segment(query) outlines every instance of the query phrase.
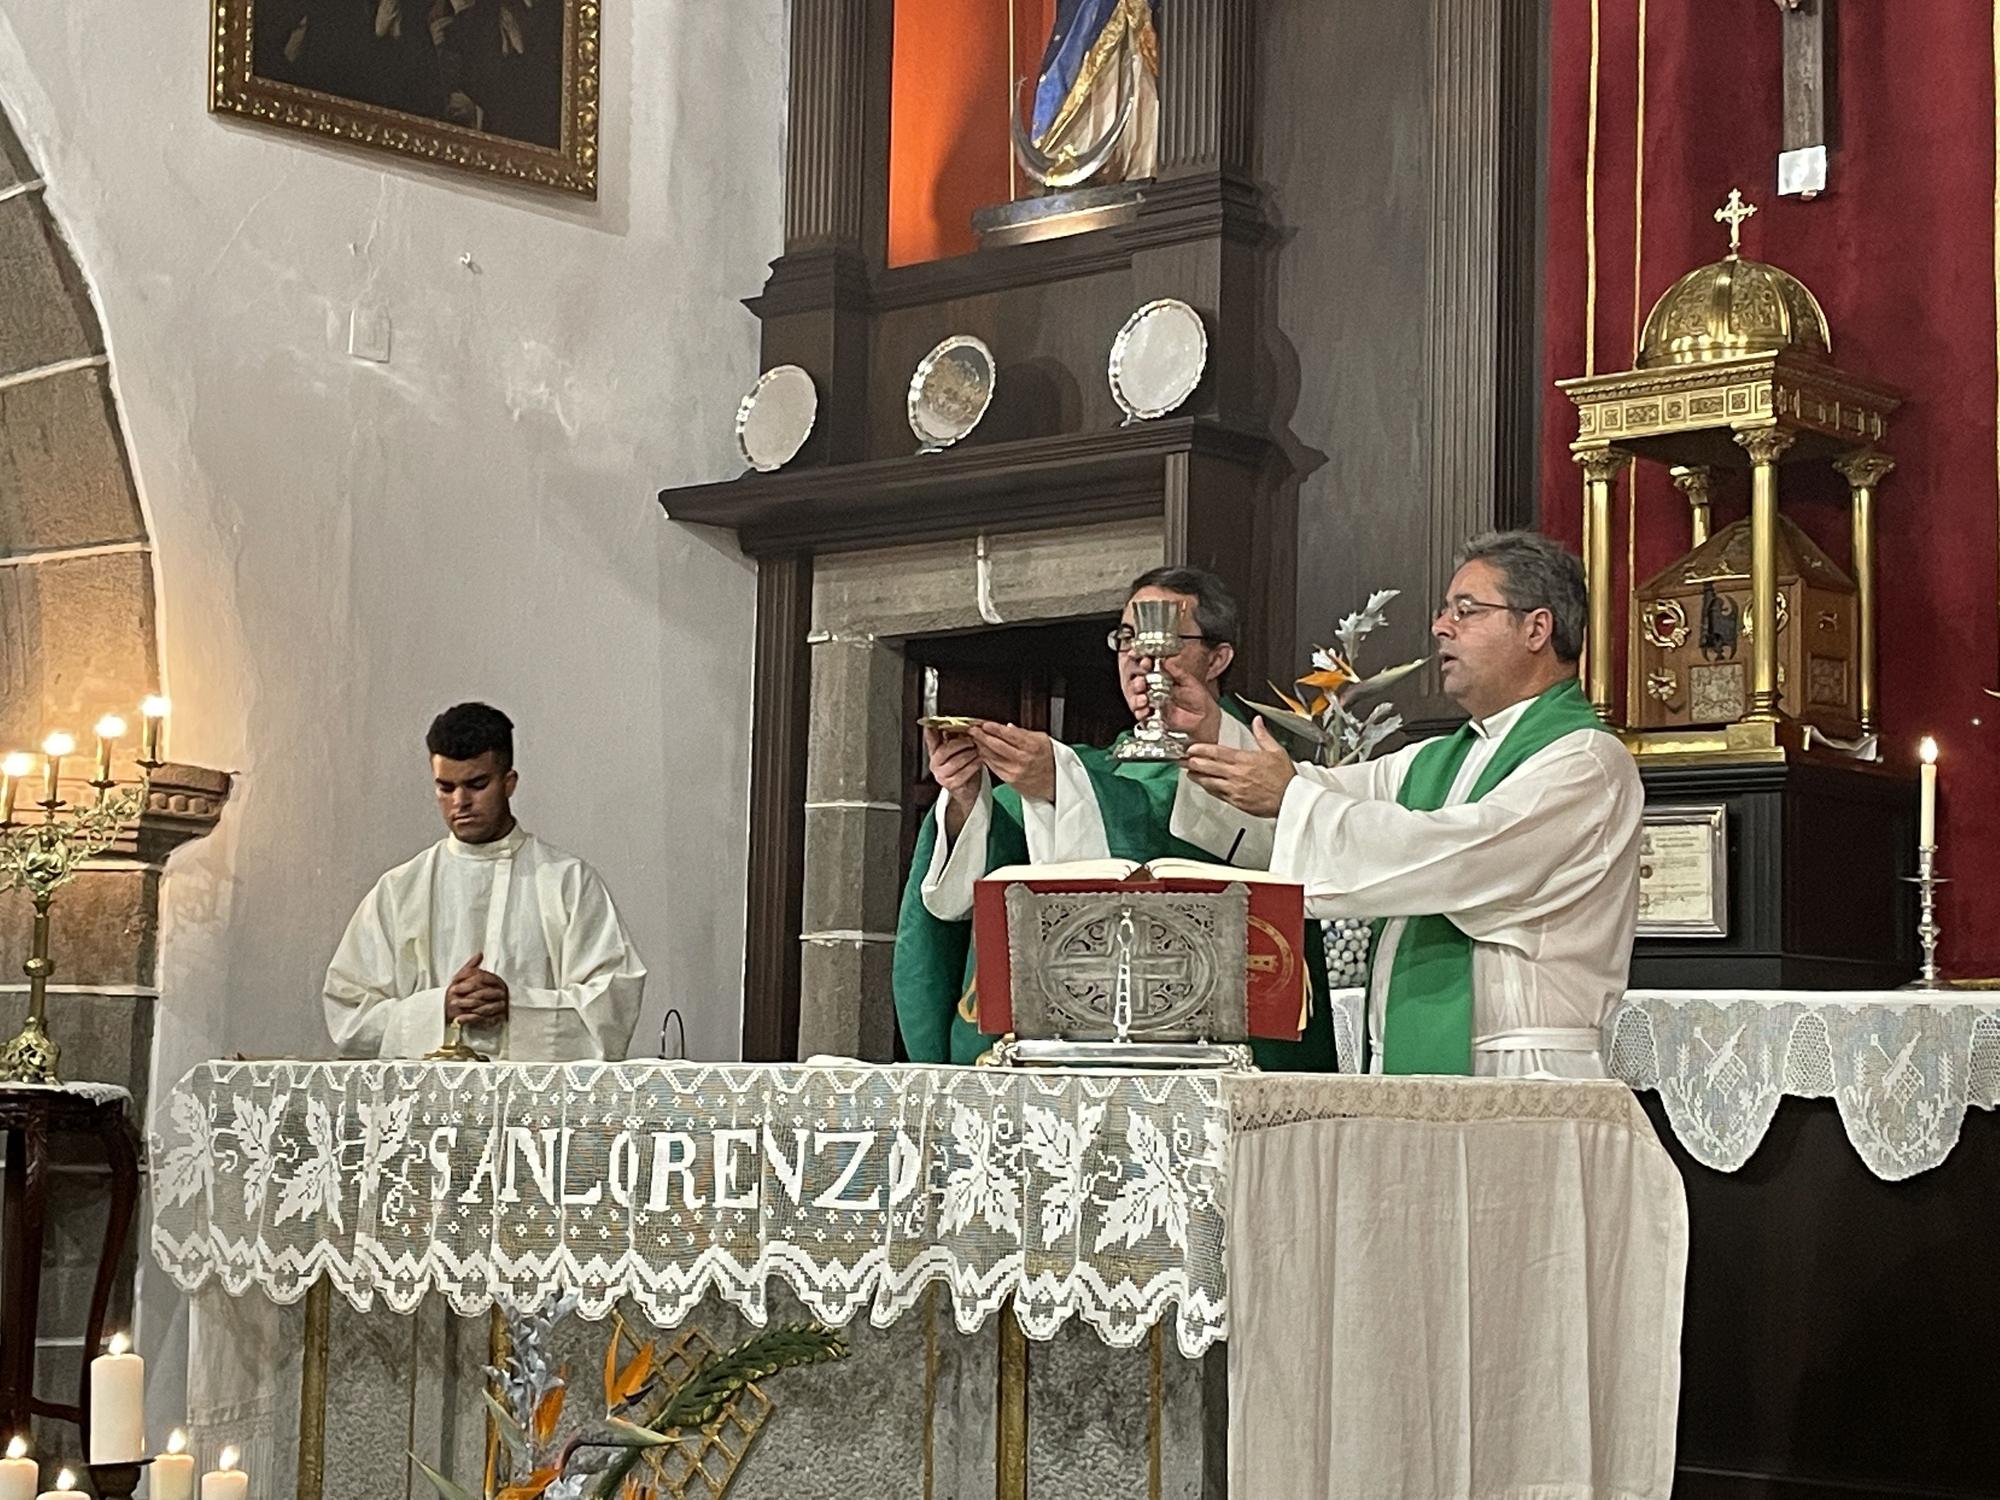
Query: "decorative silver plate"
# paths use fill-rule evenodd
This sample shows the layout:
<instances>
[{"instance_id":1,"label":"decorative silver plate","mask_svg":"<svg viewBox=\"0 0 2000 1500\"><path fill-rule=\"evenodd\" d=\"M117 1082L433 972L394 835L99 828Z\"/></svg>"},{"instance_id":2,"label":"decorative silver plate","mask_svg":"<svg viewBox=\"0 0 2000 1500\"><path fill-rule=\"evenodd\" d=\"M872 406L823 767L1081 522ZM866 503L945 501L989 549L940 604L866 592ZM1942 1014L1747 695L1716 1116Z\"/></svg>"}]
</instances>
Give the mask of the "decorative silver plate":
<instances>
[{"instance_id":1,"label":"decorative silver plate","mask_svg":"<svg viewBox=\"0 0 2000 1500\"><path fill-rule=\"evenodd\" d=\"M909 423L924 453L937 452L963 439L976 428L990 404L995 384L995 364L989 347L976 337L961 334L942 341L916 367L909 389L907 405Z\"/></svg>"},{"instance_id":2,"label":"decorative silver plate","mask_svg":"<svg viewBox=\"0 0 2000 1500\"><path fill-rule=\"evenodd\" d=\"M1207 339L1203 321L1194 307L1176 299L1158 299L1139 308L1128 319L1113 342L1108 371L1111 392L1130 422L1164 417L1184 403L1198 386L1206 365Z\"/></svg>"},{"instance_id":3,"label":"decorative silver plate","mask_svg":"<svg viewBox=\"0 0 2000 1500\"><path fill-rule=\"evenodd\" d=\"M795 457L813 431L817 412L817 391L809 373L799 366L786 363L764 372L739 404L735 427L740 452L754 470L767 473L778 469Z\"/></svg>"}]
</instances>

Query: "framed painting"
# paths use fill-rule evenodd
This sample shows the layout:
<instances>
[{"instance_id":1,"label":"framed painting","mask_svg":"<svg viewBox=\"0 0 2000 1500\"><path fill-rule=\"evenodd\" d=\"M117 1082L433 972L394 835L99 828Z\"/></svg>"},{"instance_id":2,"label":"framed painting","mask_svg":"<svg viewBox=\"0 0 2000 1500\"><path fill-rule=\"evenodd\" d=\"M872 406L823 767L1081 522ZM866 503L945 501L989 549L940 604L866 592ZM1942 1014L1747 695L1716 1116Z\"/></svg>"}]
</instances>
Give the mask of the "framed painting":
<instances>
[{"instance_id":1,"label":"framed painting","mask_svg":"<svg viewBox=\"0 0 2000 1500\"><path fill-rule=\"evenodd\" d=\"M597 179L600 0L212 0L210 109L448 166L595 198Z\"/></svg>"}]
</instances>

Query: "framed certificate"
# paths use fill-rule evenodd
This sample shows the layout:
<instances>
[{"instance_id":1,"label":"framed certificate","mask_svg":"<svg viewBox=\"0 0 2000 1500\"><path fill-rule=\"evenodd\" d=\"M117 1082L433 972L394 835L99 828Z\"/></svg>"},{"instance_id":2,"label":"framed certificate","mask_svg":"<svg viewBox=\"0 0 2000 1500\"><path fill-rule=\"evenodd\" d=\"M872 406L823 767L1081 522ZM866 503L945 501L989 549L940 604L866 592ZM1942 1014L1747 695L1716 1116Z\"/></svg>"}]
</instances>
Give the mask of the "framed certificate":
<instances>
[{"instance_id":1,"label":"framed certificate","mask_svg":"<svg viewBox=\"0 0 2000 1500\"><path fill-rule=\"evenodd\" d=\"M1644 937L1726 937L1728 933L1727 843L1727 808L1717 805L1648 808L1644 814L1641 843L1637 935Z\"/></svg>"}]
</instances>

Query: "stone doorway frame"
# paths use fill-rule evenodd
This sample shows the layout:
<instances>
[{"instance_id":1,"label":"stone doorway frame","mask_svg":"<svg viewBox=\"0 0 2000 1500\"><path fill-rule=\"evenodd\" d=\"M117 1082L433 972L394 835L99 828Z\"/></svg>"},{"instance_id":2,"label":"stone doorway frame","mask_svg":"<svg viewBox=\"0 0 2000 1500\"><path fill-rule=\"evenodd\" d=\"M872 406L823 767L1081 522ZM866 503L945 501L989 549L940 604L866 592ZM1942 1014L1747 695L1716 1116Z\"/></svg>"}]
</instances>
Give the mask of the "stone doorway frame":
<instances>
[{"instance_id":1,"label":"stone doorway frame","mask_svg":"<svg viewBox=\"0 0 2000 1500\"><path fill-rule=\"evenodd\" d=\"M906 641L993 626L1045 623L1118 611L1131 579L1165 561L1164 534L1158 520L1140 520L877 548L820 557L814 563L811 629L806 638L811 658L800 947L798 1055L832 1054L885 1062L893 1058L895 1025L889 970L900 895Z\"/></svg>"}]
</instances>

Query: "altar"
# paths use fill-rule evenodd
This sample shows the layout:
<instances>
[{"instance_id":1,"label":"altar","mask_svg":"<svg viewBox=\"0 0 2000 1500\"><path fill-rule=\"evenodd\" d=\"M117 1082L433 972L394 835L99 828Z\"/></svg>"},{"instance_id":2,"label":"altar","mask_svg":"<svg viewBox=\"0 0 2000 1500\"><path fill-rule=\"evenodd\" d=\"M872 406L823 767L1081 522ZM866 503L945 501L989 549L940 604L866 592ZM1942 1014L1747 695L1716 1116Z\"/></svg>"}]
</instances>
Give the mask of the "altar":
<instances>
[{"instance_id":1,"label":"altar","mask_svg":"<svg viewBox=\"0 0 2000 1500\"><path fill-rule=\"evenodd\" d=\"M569 1369L573 1421L593 1416L607 1318L623 1317L648 1341L700 1324L709 1340L802 1315L846 1333L848 1358L775 1376L757 1430L676 1438L742 1455L735 1495L960 1494L1203 1495L1223 1472L1239 1496L1321 1495L1371 1474L1385 1493L1420 1449L1439 1493L1505 1493L1536 1475L1614 1475L1617 1493L1664 1496L1671 1482L1686 1230L1678 1179L1631 1093L1617 1083L641 1063L541 1065L205 1064L172 1091L155 1145L154 1256L197 1301L197 1443L240 1445L267 1493L392 1493L406 1483L387 1384L418 1365L401 1418L409 1445L476 1491L488 1448L482 1413L489 1308L575 1309L542 1356ZM286 1405L303 1391L295 1458ZM1429 1431L1461 1434L1456 1446L1411 1441ZM302 1350L299 1380L280 1373L290 1347Z\"/></svg>"}]
</instances>

